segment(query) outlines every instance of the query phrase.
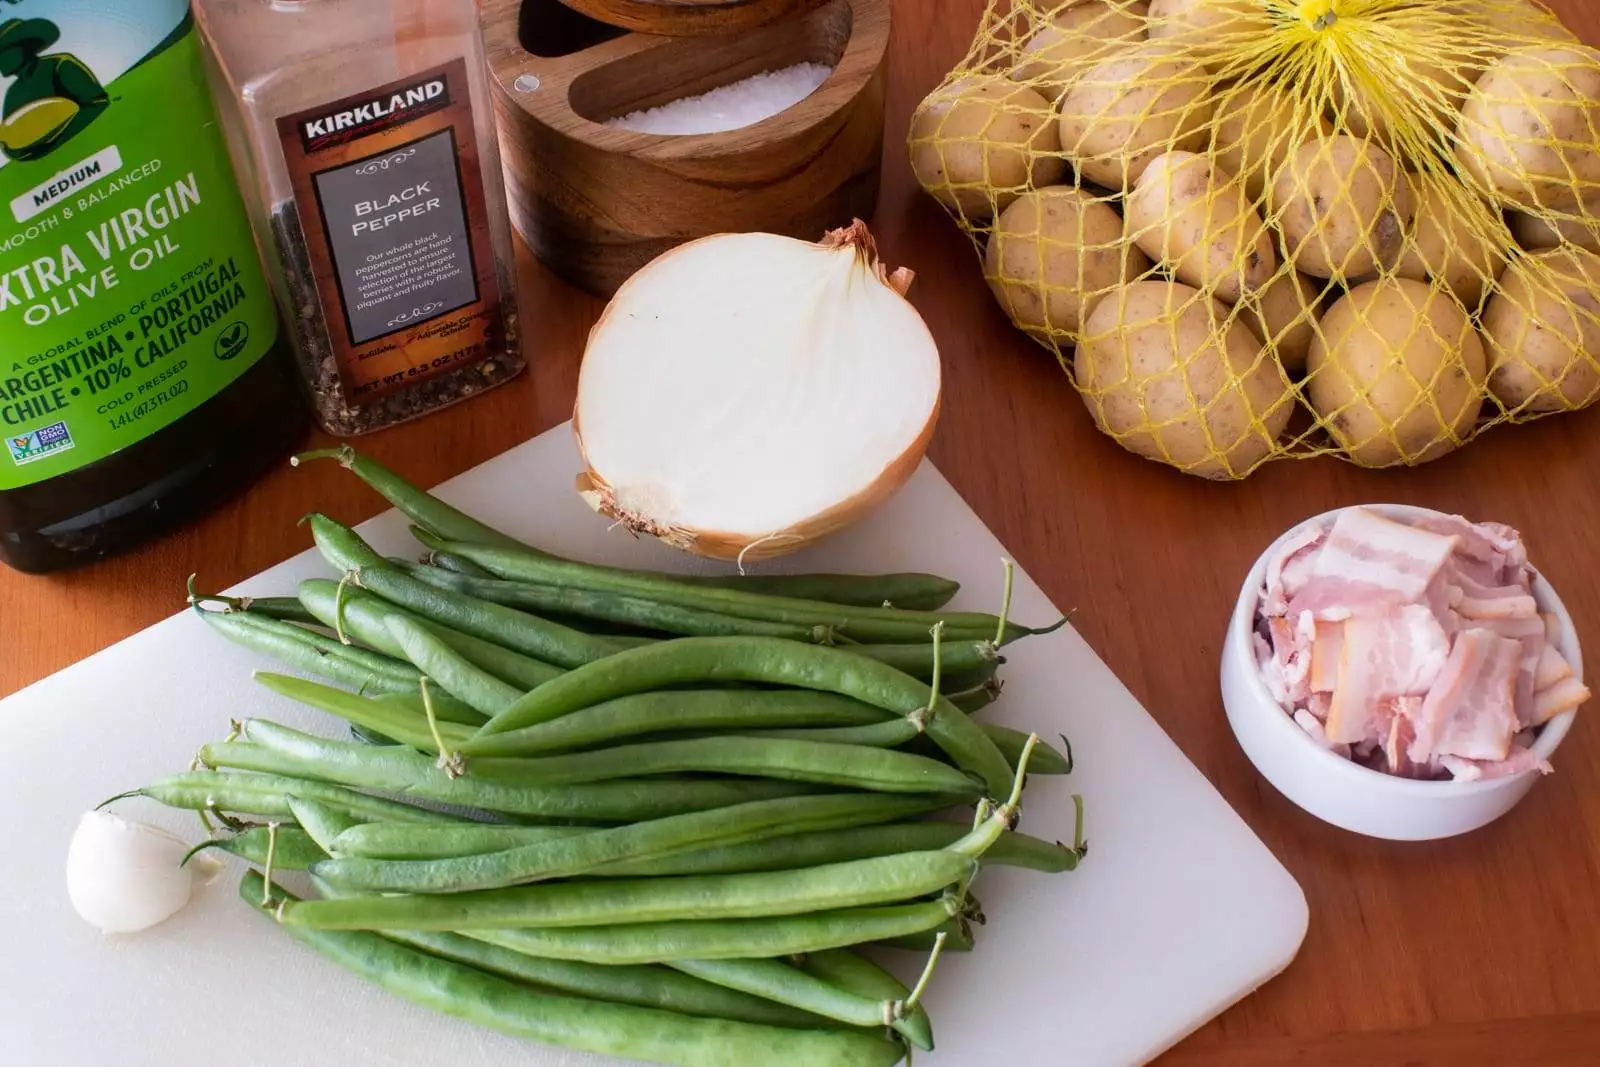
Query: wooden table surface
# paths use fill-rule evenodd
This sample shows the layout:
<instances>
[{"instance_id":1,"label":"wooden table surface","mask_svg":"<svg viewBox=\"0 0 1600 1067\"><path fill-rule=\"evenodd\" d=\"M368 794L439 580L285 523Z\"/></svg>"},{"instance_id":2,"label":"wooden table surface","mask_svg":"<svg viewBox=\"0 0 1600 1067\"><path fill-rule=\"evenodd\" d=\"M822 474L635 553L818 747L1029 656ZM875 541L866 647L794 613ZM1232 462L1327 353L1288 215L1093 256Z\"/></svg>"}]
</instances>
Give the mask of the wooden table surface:
<instances>
[{"instance_id":1,"label":"wooden table surface","mask_svg":"<svg viewBox=\"0 0 1600 1067\"><path fill-rule=\"evenodd\" d=\"M919 272L912 294L940 343L946 363L945 414L931 453L940 468L1057 604L1079 608L1076 626L1304 886L1313 912L1309 937L1289 971L1158 1061L1164 1066L1594 1065L1600 1062L1600 708L1583 714L1558 757L1558 772L1499 824L1457 840L1430 844L1377 843L1321 824L1276 794L1249 766L1226 725L1218 691L1217 664L1224 628L1244 573L1266 544L1296 521L1331 507L1374 501L1413 503L1512 523L1526 533L1536 560L1570 606L1585 645L1600 649L1600 572L1592 561L1600 515L1600 414L1589 412L1496 431L1460 453L1416 471L1374 474L1328 459L1276 464L1238 486L1206 483L1134 458L1100 436L1052 358L1010 328L989 296L968 243L916 188L896 142L917 100L964 54L982 0L897 0L885 185L875 227L887 259ZM355 522L378 512L379 503L333 465L284 469L196 525L128 557L50 579L0 573L0 695L9 694L179 610L184 577L197 571L205 587L222 588L308 546L294 520L315 507ZM521 267L531 373L468 406L365 439L361 446L424 484L435 484L563 421L570 413L584 338L601 305L553 280L524 254ZM1589 41L1600 42L1600 7L1589 0L1548 0Z\"/></svg>"}]
</instances>

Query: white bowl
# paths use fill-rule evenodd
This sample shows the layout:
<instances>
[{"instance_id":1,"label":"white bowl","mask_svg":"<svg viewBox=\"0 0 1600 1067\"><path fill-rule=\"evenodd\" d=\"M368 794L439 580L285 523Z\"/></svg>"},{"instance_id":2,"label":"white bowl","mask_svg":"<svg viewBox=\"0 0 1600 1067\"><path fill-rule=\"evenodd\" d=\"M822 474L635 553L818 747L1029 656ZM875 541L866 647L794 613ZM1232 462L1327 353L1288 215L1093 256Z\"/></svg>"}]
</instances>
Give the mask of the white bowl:
<instances>
[{"instance_id":1,"label":"white bowl","mask_svg":"<svg viewBox=\"0 0 1600 1067\"><path fill-rule=\"evenodd\" d=\"M1260 673L1251 638L1267 564L1280 547L1309 526L1328 527L1340 512L1336 510L1309 520L1286 533L1261 556L1246 579L1226 636L1221 671L1223 700L1232 729L1250 761L1275 788L1306 811L1331 824L1369 836L1394 840L1429 840L1458 835L1483 826L1505 814L1525 796L1540 775L1536 770L1508 778L1469 782L1419 781L1383 774L1336 755L1317 744L1272 697ZM1560 623L1557 646L1582 681L1581 649L1571 618L1550 584L1535 570L1533 593L1541 611L1554 614ZM1576 712L1567 712L1551 720L1542 728L1532 749L1547 761L1570 731ZM1365 505L1372 511L1400 520L1440 514L1426 509L1401 505Z\"/></svg>"}]
</instances>

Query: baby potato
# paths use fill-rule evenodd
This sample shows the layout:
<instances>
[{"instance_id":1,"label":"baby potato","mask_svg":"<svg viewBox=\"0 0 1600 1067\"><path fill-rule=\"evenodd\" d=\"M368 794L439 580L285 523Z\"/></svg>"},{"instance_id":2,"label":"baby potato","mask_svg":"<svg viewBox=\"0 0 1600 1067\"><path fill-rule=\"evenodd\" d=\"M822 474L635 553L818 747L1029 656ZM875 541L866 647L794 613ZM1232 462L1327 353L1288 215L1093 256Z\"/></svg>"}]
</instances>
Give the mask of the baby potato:
<instances>
[{"instance_id":1,"label":"baby potato","mask_svg":"<svg viewBox=\"0 0 1600 1067\"><path fill-rule=\"evenodd\" d=\"M1490 360L1489 389L1508 410L1526 412L1570 411L1593 403L1600 391L1600 256L1572 247L1524 257L1507 269L1483 312L1483 328Z\"/></svg>"},{"instance_id":2,"label":"baby potato","mask_svg":"<svg viewBox=\"0 0 1600 1067\"><path fill-rule=\"evenodd\" d=\"M1216 57L1251 40L1252 35L1265 33L1271 30L1272 24L1263 4L1256 0L1150 0L1150 39L1168 39Z\"/></svg>"},{"instance_id":3,"label":"baby potato","mask_svg":"<svg viewBox=\"0 0 1600 1067\"><path fill-rule=\"evenodd\" d=\"M1467 97L1460 113L1456 157L1462 169L1482 190L1512 206L1527 209L1569 209L1600 192L1600 53L1584 46L1515 49L1489 66Z\"/></svg>"},{"instance_id":4,"label":"baby potato","mask_svg":"<svg viewBox=\"0 0 1600 1067\"><path fill-rule=\"evenodd\" d=\"M1029 86L1052 102L1057 101L1078 71L1109 52L1147 39L1145 19L1149 6L1142 0L1116 4L1108 0L1082 0L1058 14L1029 38L1009 76L1012 80Z\"/></svg>"},{"instance_id":5,"label":"baby potato","mask_svg":"<svg viewBox=\"0 0 1600 1067\"><path fill-rule=\"evenodd\" d=\"M1282 87L1257 79L1239 83L1219 95L1215 104L1216 118L1211 134L1216 160L1224 169L1243 178L1253 204L1261 201L1274 175L1302 143L1332 134L1331 124L1320 111L1309 106L1299 95Z\"/></svg>"},{"instance_id":6,"label":"baby potato","mask_svg":"<svg viewBox=\"0 0 1600 1067\"><path fill-rule=\"evenodd\" d=\"M1259 340L1240 322L1227 323L1227 308L1187 285L1164 281L1137 281L1104 297L1089 315L1074 360L1075 379L1098 426L1130 451L1204 477L1219 479L1244 476L1271 453L1293 410L1293 391L1276 362L1266 355Z\"/></svg>"},{"instance_id":7,"label":"baby potato","mask_svg":"<svg viewBox=\"0 0 1600 1067\"><path fill-rule=\"evenodd\" d=\"M1539 251L1557 248L1569 244L1590 252L1600 253L1600 204L1590 201L1558 216L1538 216L1520 212L1510 213L1510 228L1519 245L1525 250Z\"/></svg>"},{"instance_id":8,"label":"baby potato","mask_svg":"<svg viewBox=\"0 0 1600 1067\"><path fill-rule=\"evenodd\" d=\"M1489 236L1500 229L1499 214L1485 210L1475 194L1457 184L1426 183L1419 189L1415 227L1395 271L1400 276L1420 281L1438 279L1451 288L1468 311L1477 311L1485 292L1505 265L1505 251L1500 240Z\"/></svg>"},{"instance_id":9,"label":"baby potato","mask_svg":"<svg viewBox=\"0 0 1600 1067\"><path fill-rule=\"evenodd\" d=\"M985 275L997 300L1017 326L1036 336L1062 344L1074 343L1087 310L1110 290L1145 273L1152 266L1144 254L1124 241L1122 220L1109 204L1077 189L1060 185L1023 194L999 216L985 254Z\"/></svg>"},{"instance_id":10,"label":"baby potato","mask_svg":"<svg viewBox=\"0 0 1600 1067\"><path fill-rule=\"evenodd\" d=\"M1391 155L1372 142L1358 140L1347 135L1336 135L1304 144L1292 154L1275 179L1271 194L1272 209L1278 213L1287 254L1296 268L1312 276L1351 284L1395 263L1402 253L1415 213L1410 181Z\"/></svg>"},{"instance_id":11,"label":"baby potato","mask_svg":"<svg viewBox=\"0 0 1600 1067\"><path fill-rule=\"evenodd\" d=\"M912 169L925 191L970 220L986 220L1027 189L1056 184L1065 172L1065 162L1059 155L1059 137L1049 102L1033 90L998 76L990 75L965 79L928 95L913 117L909 137Z\"/></svg>"},{"instance_id":12,"label":"baby potato","mask_svg":"<svg viewBox=\"0 0 1600 1067\"><path fill-rule=\"evenodd\" d=\"M1303 372L1320 317L1322 289L1298 271L1287 270L1281 272L1263 291L1246 297L1240 304L1240 319L1264 342L1274 343L1278 359L1288 374L1296 378Z\"/></svg>"},{"instance_id":13,"label":"baby potato","mask_svg":"<svg viewBox=\"0 0 1600 1067\"><path fill-rule=\"evenodd\" d=\"M1481 408L1486 362L1484 344L1458 301L1448 292L1411 279L1387 278L1354 287L1325 314L1308 356L1307 398L1338 444L1360 465L1374 467L1425 462L1446 455L1472 430Z\"/></svg>"},{"instance_id":14,"label":"baby potato","mask_svg":"<svg viewBox=\"0 0 1600 1067\"><path fill-rule=\"evenodd\" d=\"M1062 96L1060 106L1060 143L1086 178L1114 190L1128 191L1154 157L1171 149L1195 151L1201 147L1212 115L1208 76L1203 67L1181 49L1164 42L1146 42L1129 47L1083 71Z\"/></svg>"},{"instance_id":15,"label":"baby potato","mask_svg":"<svg viewBox=\"0 0 1600 1067\"><path fill-rule=\"evenodd\" d=\"M1139 248L1153 259L1168 265L1179 280L1232 304L1266 284L1279 268L1272 235L1251 203L1243 182L1200 155L1174 150L1153 158L1124 204L1128 231Z\"/></svg>"}]
</instances>

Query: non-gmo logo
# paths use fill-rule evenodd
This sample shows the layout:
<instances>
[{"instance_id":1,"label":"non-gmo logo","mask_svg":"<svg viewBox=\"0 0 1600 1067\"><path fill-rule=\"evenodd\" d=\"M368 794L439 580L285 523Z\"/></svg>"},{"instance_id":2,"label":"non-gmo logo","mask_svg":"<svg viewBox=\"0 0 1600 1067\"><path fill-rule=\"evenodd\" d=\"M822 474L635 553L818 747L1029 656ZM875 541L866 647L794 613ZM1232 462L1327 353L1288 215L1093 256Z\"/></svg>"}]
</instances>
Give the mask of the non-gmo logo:
<instances>
[{"instance_id":1,"label":"non-gmo logo","mask_svg":"<svg viewBox=\"0 0 1600 1067\"><path fill-rule=\"evenodd\" d=\"M71 450L75 443L66 423L63 421L39 428L22 435L6 435L7 450L14 464L20 466L40 460L57 453Z\"/></svg>"},{"instance_id":2,"label":"non-gmo logo","mask_svg":"<svg viewBox=\"0 0 1600 1067\"><path fill-rule=\"evenodd\" d=\"M224 326L216 339L213 352L220 361L227 361L234 359L244 351L250 336L249 326L242 321L235 321Z\"/></svg>"}]
</instances>

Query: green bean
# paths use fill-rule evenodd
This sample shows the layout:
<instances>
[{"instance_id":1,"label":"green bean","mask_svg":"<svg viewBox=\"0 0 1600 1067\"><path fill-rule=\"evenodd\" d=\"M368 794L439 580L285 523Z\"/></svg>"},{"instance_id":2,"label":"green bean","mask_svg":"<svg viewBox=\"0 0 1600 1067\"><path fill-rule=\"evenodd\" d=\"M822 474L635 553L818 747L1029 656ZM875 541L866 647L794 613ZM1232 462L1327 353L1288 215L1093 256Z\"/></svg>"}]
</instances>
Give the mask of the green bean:
<instances>
[{"instance_id":1,"label":"green bean","mask_svg":"<svg viewBox=\"0 0 1600 1067\"><path fill-rule=\"evenodd\" d=\"M410 664L396 661L381 662L383 658L359 649L345 649L335 641L285 623L244 613L199 612L210 627L230 641L264 654L298 669L369 692L386 693L402 692L416 688L421 676Z\"/></svg>"},{"instance_id":2,"label":"green bean","mask_svg":"<svg viewBox=\"0 0 1600 1067\"><path fill-rule=\"evenodd\" d=\"M319 549L330 564L353 577L359 587L433 621L444 624L555 665L570 668L603 658L622 647L613 641L542 620L527 613L433 588L396 569L361 540L353 531L322 515L311 515L308 520Z\"/></svg>"},{"instance_id":3,"label":"green bean","mask_svg":"<svg viewBox=\"0 0 1600 1067\"><path fill-rule=\"evenodd\" d=\"M987 680L1006 661L991 640L946 640L941 641L940 657L941 669L945 676L959 680L968 679ZM865 644L849 646L851 650L923 680L931 679L933 663L933 646L930 639L919 643L897 644Z\"/></svg>"},{"instance_id":4,"label":"green bean","mask_svg":"<svg viewBox=\"0 0 1600 1067\"><path fill-rule=\"evenodd\" d=\"M944 607L959 591L959 583L931 574L904 573L864 575L831 574L691 576L675 576L675 580L716 588L742 590L747 592L852 606L880 607L887 605L910 610L936 610Z\"/></svg>"},{"instance_id":5,"label":"green bean","mask_svg":"<svg viewBox=\"0 0 1600 1067\"><path fill-rule=\"evenodd\" d=\"M850 949L838 949L809 953L799 961L800 969L805 973L828 984L882 1004L902 1005L912 992L893 975ZM920 1047L929 1050L933 1047L932 1024L925 1009L919 1003L895 1028Z\"/></svg>"},{"instance_id":6,"label":"green bean","mask_svg":"<svg viewBox=\"0 0 1600 1067\"><path fill-rule=\"evenodd\" d=\"M273 853L274 869L302 871L329 857L304 830L291 825L280 825L273 832L264 826L253 826L225 838L216 838L203 842L190 851L190 856L207 849L215 848L240 857L254 864L265 864L269 846Z\"/></svg>"},{"instance_id":7,"label":"green bean","mask_svg":"<svg viewBox=\"0 0 1600 1067\"><path fill-rule=\"evenodd\" d=\"M892 1067L903 1053L897 1045L858 1032L782 1029L539 992L473 968L408 948L375 934L282 927L292 937L349 970L413 1002L518 1037L579 1050L682 1067L744 1067L767 1060L810 1067ZM293 898L251 870L240 883L240 896L269 918L280 903Z\"/></svg>"},{"instance_id":8,"label":"green bean","mask_svg":"<svg viewBox=\"0 0 1600 1067\"><path fill-rule=\"evenodd\" d=\"M741 731L750 727L861 726L884 721L885 711L836 694L802 690L667 690L622 696L528 728L474 738L459 747L466 756L529 756L591 748L627 738L692 730Z\"/></svg>"},{"instance_id":9,"label":"green bean","mask_svg":"<svg viewBox=\"0 0 1600 1067\"><path fill-rule=\"evenodd\" d=\"M293 457L291 463L296 466L309 460L333 459L352 472L414 522L440 536L509 547L531 552L536 550L462 512L409 482L375 460L359 453L346 443L337 448L311 451Z\"/></svg>"},{"instance_id":10,"label":"green bean","mask_svg":"<svg viewBox=\"0 0 1600 1067\"><path fill-rule=\"evenodd\" d=\"M424 716L393 700L367 698L299 678L258 671L254 678L263 686L291 699L334 715L362 729L424 752L433 752L436 746ZM467 741L474 734L471 727L452 722L440 722L437 727L447 744L454 746Z\"/></svg>"},{"instance_id":11,"label":"green bean","mask_svg":"<svg viewBox=\"0 0 1600 1067\"><path fill-rule=\"evenodd\" d=\"M534 956L617 965L670 962L679 960L780 957L905 936L930 929L961 913L961 904L951 895L936 900L881 908L865 908L761 919L643 923L618 926L476 931L469 936Z\"/></svg>"},{"instance_id":12,"label":"green bean","mask_svg":"<svg viewBox=\"0 0 1600 1067\"><path fill-rule=\"evenodd\" d=\"M659 741L571 754L522 759L474 759L473 774L509 777L535 785L579 784L628 777L683 773L715 773L803 782L869 791L974 796L982 792L982 784L956 768L924 756L863 746L816 741L725 736Z\"/></svg>"},{"instance_id":13,"label":"green bean","mask_svg":"<svg viewBox=\"0 0 1600 1067\"><path fill-rule=\"evenodd\" d=\"M517 700L523 692L473 665L422 625L396 614L385 621L391 635L406 653L406 658L429 678L450 694L481 713L492 717Z\"/></svg>"},{"instance_id":14,"label":"green bean","mask_svg":"<svg viewBox=\"0 0 1600 1067\"><path fill-rule=\"evenodd\" d=\"M287 799L292 814L296 822L324 852L330 851L332 843L342 832L361 824L360 820L333 806L291 794Z\"/></svg>"},{"instance_id":15,"label":"green bean","mask_svg":"<svg viewBox=\"0 0 1600 1067\"><path fill-rule=\"evenodd\" d=\"M843 604L880 605L887 601L906 608L938 609L948 602L959 590L958 583L931 574L819 575L705 576L676 576L672 580L693 584L779 594ZM419 526L438 537L512 548L538 555L551 555L482 523L415 486L376 461L358 453L346 444L336 449L318 450L295 457L294 463L317 459L336 459ZM478 578L490 575L461 557L444 554L439 565L470 575L469 566L479 571Z\"/></svg>"},{"instance_id":16,"label":"green bean","mask_svg":"<svg viewBox=\"0 0 1600 1067\"><path fill-rule=\"evenodd\" d=\"M446 814L378 797L370 796L329 783L279 774L231 774L208 770L185 772L167 777L125 795L143 796L170 807L188 810L229 812L267 818L292 818L287 796L292 794L317 800L360 816L382 820L413 822L455 822L455 818Z\"/></svg>"},{"instance_id":17,"label":"green bean","mask_svg":"<svg viewBox=\"0 0 1600 1067\"><path fill-rule=\"evenodd\" d=\"M1037 740L1031 752L1030 773L1053 776L1070 774L1072 770L1070 752L1065 756L1044 742ZM984 723L981 727L1012 766L1016 766L1030 737L1027 733L996 724Z\"/></svg>"},{"instance_id":18,"label":"green bean","mask_svg":"<svg viewBox=\"0 0 1600 1067\"><path fill-rule=\"evenodd\" d=\"M829 626L759 621L604 591L568 586L541 585L497 579L475 579L419 564L406 563L400 568L414 578L439 589L458 593L493 603L547 615L596 620L657 632L692 636L760 635L827 644L833 642L834 634Z\"/></svg>"},{"instance_id":19,"label":"green bean","mask_svg":"<svg viewBox=\"0 0 1600 1067\"><path fill-rule=\"evenodd\" d=\"M326 742L354 751L324 760L274 750L258 743L222 742L202 747L201 758L208 765L311 778L341 785L398 793L434 802L513 815L593 822L625 822L720 808L735 804L808 794L815 790L803 784L768 780L722 779L629 779L563 787L534 787L474 778L451 778L427 757L400 747L377 747L356 743Z\"/></svg>"},{"instance_id":20,"label":"green bean","mask_svg":"<svg viewBox=\"0 0 1600 1067\"><path fill-rule=\"evenodd\" d=\"M413 833L420 827L402 823L362 823L340 834L331 844L327 854L341 858L352 857L395 860L440 859L497 852L545 841L593 833L593 827L466 824L429 826L426 834Z\"/></svg>"},{"instance_id":21,"label":"green bean","mask_svg":"<svg viewBox=\"0 0 1600 1067\"><path fill-rule=\"evenodd\" d=\"M792 871L676 878L621 879L604 882L561 882L440 895L392 895L307 902L286 907L281 920L289 924L335 929L397 929L465 932L497 929L605 926L632 923L772 917L910 901L954 886L963 890L979 870L976 860L948 851L909 853ZM319 865L316 875L338 885Z\"/></svg>"},{"instance_id":22,"label":"green bean","mask_svg":"<svg viewBox=\"0 0 1600 1067\"><path fill-rule=\"evenodd\" d=\"M467 577L488 579L495 577L492 573L463 558L446 553L429 551L424 562L429 566Z\"/></svg>"},{"instance_id":23,"label":"green bean","mask_svg":"<svg viewBox=\"0 0 1600 1067\"><path fill-rule=\"evenodd\" d=\"M404 658L403 650L389 632L386 623L388 618L398 615L424 626L472 664L526 692L563 673L562 669L491 642L416 615L361 590L346 586L341 598L339 583L324 579L308 579L299 585L300 600L319 621L330 628L340 629L357 640L390 656Z\"/></svg>"},{"instance_id":24,"label":"green bean","mask_svg":"<svg viewBox=\"0 0 1600 1067\"><path fill-rule=\"evenodd\" d=\"M982 613L915 612L892 608L848 606L713 587L694 587L652 575L630 574L507 548L448 541L419 530L419 539L432 549L464 557L504 579L553 586L569 586L634 596L680 607L771 622L830 627L837 633L863 643L921 640L935 624L943 622L951 640L978 640L996 635L1001 629L1001 619ZM1007 621L1003 630L1007 642L1037 632Z\"/></svg>"},{"instance_id":25,"label":"green bean","mask_svg":"<svg viewBox=\"0 0 1600 1067\"><path fill-rule=\"evenodd\" d=\"M593 827L525 826L468 824L419 826L402 823L367 822L351 828L334 841L331 851L336 856L400 860L443 859L497 852L533 844L592 833ZM810 798L792 805L793 817L812 830L838 829L887 823L947 807L948 798L912 798L882 794L841 794ZM674 864L674 873L697 873L693 865L679 861L676 852L667 858L635 864L631 862L596 867L586 873L590 876L612 875L614 867L647 867L652 863ZM793 833L792 827L772 827L760 822L747 836L751 843L768 838L774 833ZM932 847L943 848L948 840ZM888 854L887 849L872 855Z\"/></svg>"},{"instance_id":26,"label":"green bean","mask_svg":"<svg viewBox=\"0 0 1600 1067\"><path fill-rule=\"evenodd\" d=\"M920 735L918 725L909 718L900 718L861 726L741 731L742 736L757 739L794 740L887 749L901 745Z\"/></svg>"},{"instance_id":27,"label":"green bean","mask_svg":"<svg viewBox=\"0 0 1600 1067\"><path fill-rule=\"evenodd\" d=\"M907 852L947 848L965 836L970 827L944 822L930 821L829 829L678 853L654 860L626 863L591 872L591 876L621 877L666 876L788 870ZM1008 831L981 857L984 866L1009 866L1050 873L1074 870L1080 857L1071 847Z\"/></svg>"},{"instance_id":28,"label":"green bean","mask_svg":"<svg viewBox=\"0 0 1600 1067\"><path fill-rule=\"evenodd\" d=\"M923 953L930 952L936 947L939 935L944 934L943 952L970 952L976 947L971 922L962 920L951 920L943 924L915 934L876 940L874 944L899 950Z\"/></svg>"},{"instance_id":29,"label":"green bean","mask_svg":"<svg viewBox=\"0 0 1600 1067\"><path fill-rule=\"evenodd\" d=\"M891 1026L918 1048L930 1051L933 1047L931 1030L925 1013L904 1020L896 1015L899 997L884 999L864 996L781 961L768 959L682 960L672 962L669 966L703 980L805 1010L848 1025L865 1028Z\"/></svg>"},{"instance_id":30,"label":"green bean","mask_svg":"<svg viewBox=\"0 0 1600 1067\"><path fill-rule=\"evenodd\" d=\"M975 715L996 702L1002 694L1004 684L996 678L974 689L949 693L948 698L954 705L970 716Z\"/></svg>"},{"instance_id":31,"label":"green bean","mask_svg":"<svg viewBox=\"0 0 1600 1067\"><path fill-rule=\"evenodd\" d=\"M233 598L211 595L203 599L222 601L233 610L280 621L320 627L321 623L296 597L246 597Z\"/></svg>"},{"instance_id":32,"label":"green bean","mask_svg":"<svg viewBox=\"0 0 1600 1067\"><path fill-rule=\"evenodd\" d=\"M621 652L600 662L570 672L525 696L481 728L483 737L532 726L616 697L675 686L736 682L766 683L839 693L900 716L927 709L923 717L925 731L962 769L978 774L993 793L1001 794L1011 785L1012 769L987 735L957 707L934 695L929 686L891 667L843 650L766 638L740 637L736 638L682 638Z\"/></svg>"},{"instance_id":33,"label":"green bean","mask_svg":"<svg viewBox=\"0 0 1600 1067\"><path fill-rule=\"evenodd\" d=\"M384 937L435 956L506 978L548 989L602 1001L753 1024L804 1029L828 1028L830 1021L794 1008L707 982L660 965L608 966L571 961L541 959L452 933L412 931L382 931Z\"/></svg>"},{"instance_id":34,"label":"green bean","mask_svg":"<svg viewBox=\"0 0 1600 1067\"><path fill-rule=\"evenodd\" d=\"M929 809L929 799L876 794L834 795L780 798L736 804L717 809L664 817L575 836L534 843L493 853L429 860L336 859L318 867L317 874L342 889L382 892L448 893L495 888L585 874L611 864L663 856L686 849L753 840L770 834L859 824L871 818L897 818Z\"/></svg>"}]
</instances>

